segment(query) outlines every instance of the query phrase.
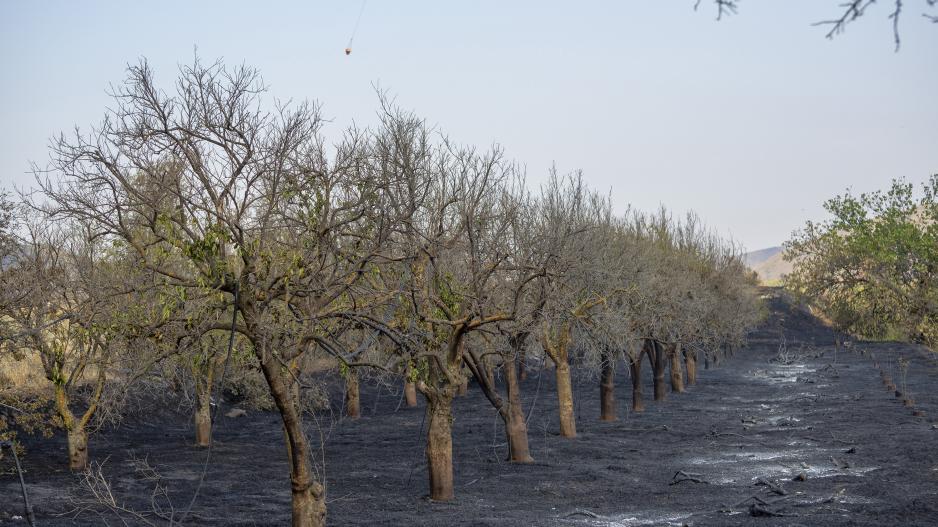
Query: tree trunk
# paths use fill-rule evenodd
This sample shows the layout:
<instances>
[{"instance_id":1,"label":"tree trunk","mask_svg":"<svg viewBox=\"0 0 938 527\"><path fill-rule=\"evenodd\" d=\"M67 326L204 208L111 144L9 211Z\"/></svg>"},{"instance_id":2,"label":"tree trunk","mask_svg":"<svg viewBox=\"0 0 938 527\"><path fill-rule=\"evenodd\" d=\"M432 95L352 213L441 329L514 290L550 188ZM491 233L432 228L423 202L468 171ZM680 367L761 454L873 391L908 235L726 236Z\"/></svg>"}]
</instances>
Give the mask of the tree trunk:
<instances>
[{"instance_id":1,"label":"tree trunk","mask_svg":"<svg viewBox=\"0 0 938 527\"><path fill-rule=\"evenodd\" d=\"M196 402L193 419L194 421L196 446L207 447L211 444L212 438L212 394L214 383L216 357L214 353L213 341L202 340L202 353L189 365L193 380ZM177 375L172 377L176 379Z\"/></svg>"},{"instance_id":2,"label":"tree trunk","mask_svg":"<svg viewBox=\"0 0 938 527\"><path fill-rule=\"evenodd\" d=\"M694 385L696 382L697 354L696 350L692 350L684 347L684 356L687 373L687 385Z\"/></svg>"},{"instance_id":3,"label":"tree trunk","mask_svg":"<svg viewBox=\"0 0 938 527\"><path fill-rule=\"evenodd\" d=\"M495 375L494 368L491 363L487 360L483 359L483 372L486 377L487 381L491 386L495 386Z\"/></svg>"},{"instance_id":4,"label":"tree trunk","mask_svg":"<svg viewBox=\"0 0 938 527\"><path fill-rule=\"evenodd\" d=\"M518 354L518 365L517 363L518 371L518 380L522 382L526 380L528 376L526 366L526 355L524 349L521 349Z\"/></svg>"},{"instance_id":5,"label":"tree trunk","mask_svg":"<svg viewBox=\"0 0 938 527\"><path fill-rule=\"evenodd\" d=\"M651 350L649 353L649 358L652 365L654 386L654 401L663 401L666 397L666 392L665 375L666 367L664 347L658 341L651 341Z\"/></svg>"},{"instance_id":6,"label":"tree trunk","mask_svg":"<svg viewBox=\"0 0 938 527\"><path fill-rule=\"evenodd\" d=\"M466 342L460 338L455 341L451 340L449 350L460 356L464 355L466 351ZM469 379L464 377L462 381L458 386L457 396L467 396L468 390L468 383ZM477 378L477 382L480 382Z\"/></svg>"},{"instance_id":7,"label":"tree trunk","mask_svg":"<svg viewBox=\"0 0 938 527\"><path fill-rule=\"evenodd\" d=\"M494 374L485 371L480 356L470 351L464 357L465 363L469 368L483 393L498 413L504 424L509 447L509 461L515 463L533 463L529 450L526 424L522 408L519 385L513 356L502 357L502 367L504 371L508 403L503 399L494 384Z\"/></svg>"},{"instance_id":8,"label":"tree trunk","mask_svg":"<svg viewBox=\"0 0 938 527\"><path fill-rule=\"evenodd\" d=\"M632 410L635 412L642 412L645 410L643 400L641 373L642 355L645 351L641 351L637 357L633 358L630 357L629 364L630 373L632 380Z\"/></svg>"},{"instance_id":9,"label":"tree trunk","mask_svg":"<svg viewBox=\"0 0 938 527\"><path fill-rule=\"evenodd\" d=\"M672 391L675 392L680 393L684 392L684 385L682 363L680 354L681 350L681 347L679 343L669 345L668 354L670 365L670 374Z\"/></svg>"},{"instance_id":10,"label":"tree trunk","mask_svg":"<svg viewBox=\"0 0 938 527\"><path fill-rule=\"evenodd\" d=\"M199 389L197 386L197 405L195 411L194 419L196 439L196 446L205 447L209 446L212 440L211 401L210 385Z\"/></svg>"},{"instance_id":11,"label":"tree trunk","mask_svg":"<svg viewBox=\"0 0 938 527\"><path fill-rule=\"evenodd\" d=\"M560 436L570 438L576 437L576 430L571 375L569 364L564 360L557 363L555 373L559 408L560 426ZM563 359L566 359L565 353Z\"/></svg>"},{"instance_id":12,"label":"tree trunk","mask_svg":"<svg viewBox=\"0 0 938 527\"><path fill-rule=\"evenodd\" d=\"M504 360L503 367L509 403L507 409L506 432L509 445L509 461L513 463L532 463L535 461L530 454L527 428L520 395L520 388L516 371L516 366L513 360Z\"/></svg>"},{"instance_id":13,"label":"tree trunk","mask_svg":"<svg viewBox=\"0 0 938 527\"><path fill-rule=\"evenodd\" d=\"M614 384L615 362L612 354L604 351L602 355L600 391L601 405L601 421L614 421L617 419L616 410L616 404Z\"/></svg>"},{"instance_id":14,"label":"tree trunk","mask_svg":"<svg viewBox=\"0 0 938 527\"><path fill-rule=\"evenodd\" d=\"M74 471L81 471L88 467L88 438L87 431L82 427L67 431L67 443L69 458L69 468Z\"/></svg>"},{"instance_id":15,"label":"tree trunk","mask_svg":"<svg viewBox=\"0 0 938 527\"><path fill-rule=\"evenodd\" d=\"M67 446L69 458L69 468L74 471L84 470L88 464L88 438L85 426L90 414L86 414L85 418L78 419L73 415L69 406L69 396L64 386L56 384L54 392L56 411L63 422L67 432ZM93 411L92 407L89 411Z\"/></svg>"},{"instance_id":16,"label":"tree trunk","mask_svg":"<svg viewBox=\"0 0 938 527\"><path fill-rule=\"evenodd\" d=\"M404 385L404 389L406 404L409 407L417 407L416 387L415 383L406 381Z\"/></svg>"},{"instance_id":17,"label":"tree trunk","mask_svg":"<svg viewBox=\"0 0 938 527\"><path fill-rule=\"evenodd\" d=\"M356 419L360 417L360 395L359 382L357 372L353 369L349 369L346 378L345 403L345 413L348 418Z\"/></svg>"},{"instance_id":18,"label":"tree trunk","mask_svg":"<svg viewBox=\"0 0 938 527\"><path fill-rule=\"evenodd\" d=\"M292 527L321 527L325 525L326 513L325 490L321 483L315 478L311 465L311 451L303 429L296 391L293 385L288 382L279 362L265 356L265 351L258 349L258 355L263 361L261 366L272 396L282 419L290 464L291 480Z\"/></svg>"},{"instance_id":19,"label":"tree trunk","mask_svg":"<svg viewBox=\"0 0 938 527\"><path fill-rule=\"evenodd\" d=\"M552 333L546 325L541 337L542 347L555 367L555 373L561 436L571 438L576 437L576 430L571 376L568 355L568 349L570 338L569 324L562 324L556 333Z\"/></svg>"},{"instance_id":20,"label":"tree trunk","mask_svg":"<svg viewBox=\"0 0 938 527\"><path fill-rule=\"evenodd\" d=\"M452 420L452 397L445 394L427 396L427 418L429 425L427 435L426 453L429 472L430 498L435 501L447 501L454 498L454 485L452 451L452 434L451 430Z\"/></svg>"},{"instance_id":21,"label":"tree trunk","mask_svg":"<svg viewBox=\"0 0 938 527\"><path fill-rule=\"evenodd\" d=\"M527 429L521 401L516 362L517 351L523 344L524 338L515 336L509 339L512 346L512 353L508 355L502 355L502 367L506 385L507 403L500 395L495 385L495 377L492 364L472 351L465 354L464 360L480 387L483 393L497 411L504 423L509 449L509 462L516 463L532 463L534 459L530 456Z\"/></svg>"}]
</instances>

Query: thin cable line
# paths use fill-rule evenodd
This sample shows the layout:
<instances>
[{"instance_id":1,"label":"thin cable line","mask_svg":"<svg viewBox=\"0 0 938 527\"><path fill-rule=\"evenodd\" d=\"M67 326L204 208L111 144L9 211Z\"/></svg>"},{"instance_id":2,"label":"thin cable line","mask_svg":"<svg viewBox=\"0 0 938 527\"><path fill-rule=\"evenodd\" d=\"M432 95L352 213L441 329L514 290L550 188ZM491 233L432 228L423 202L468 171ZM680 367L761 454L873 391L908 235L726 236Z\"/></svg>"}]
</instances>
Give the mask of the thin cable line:
<instances>
[{"instance_id":1,"label":"thin cable line","mask_svg":"<svg viewBox=\"0 0 938 527\"><path fill-rule=\"evenodd\" d=\"M18 456L16 452L14 443L11 441L2 441L0 444L0 450L6 447L10 449L14 459L16 468L19 478L24 503L27 522L32 527L36 527L35 517L28 496L21 466Z\"/></svg>"},{"instance_id":2,"label":"thin cable line","mask_svg":"<svg viewBox=\"0 0 938 527\"><path fill-rule=\"evenodd\" d=\"M353 41L357 33L362 16L367 2L367 0L363 0L358 16L349 40L348 42L347 49L351 49L352 47Z\"/></svg>"},{"instance_id":3,"label":"thin cable line","mask_svg":"<svg viewBox=\"0 0 938 527\"><path fill-rule=\"evenodd\" d=\"M209 434L209 443L198 484L190 501L186 509L180 516L176 522L181 525L186 516L189 514L198 497L206 476L211 457L214 441L213 432L219 408L223 399L219 397L218 402L215 406L211 418ZM235 282L234 292L233 313L226 357L223 367L222 375L219 386L224 390L224 383L227 375L228 365L232 352L234 340L238 310L239 292L239 283ZM170 520L170 526L174 525L174 521L171 515Z\"/></svg>"}]
</instances>

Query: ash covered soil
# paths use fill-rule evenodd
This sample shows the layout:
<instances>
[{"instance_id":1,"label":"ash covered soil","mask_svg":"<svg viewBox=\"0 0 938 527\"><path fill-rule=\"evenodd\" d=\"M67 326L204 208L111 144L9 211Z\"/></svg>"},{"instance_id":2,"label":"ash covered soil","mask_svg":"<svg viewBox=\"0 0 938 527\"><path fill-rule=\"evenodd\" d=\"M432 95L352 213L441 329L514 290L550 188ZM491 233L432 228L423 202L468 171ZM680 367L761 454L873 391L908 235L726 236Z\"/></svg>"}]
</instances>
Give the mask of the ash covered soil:
<instances>
[{"instance_id":1,"label":"ash covered soil","mask_svg":"<svg viewBox=\"0 0 938 527\"><path fill-rule=\"evenodd\" d=\"M455 501L430 503L423 451L423 400L416 410L400 405L401 393L362 386L363 419L340 420L321 430L310 417L310 437L323 436L330 525L553 525L558 526L709 525L938 525L938 356L914 345L862 342L845 349L833 346L836 334L771 290L767 292L767 324L752 334L749 345L721 364L700 369L698 384L659 403L648 400L652 392L650 367L644 364L646 412L630 413L630 379L624 366L617 373L619 421L599 422L599 380L582 375L575 380L578 438L559 438L552 370L532 370L523 386L534 465L506 464L507 447L500 421L476 386L456 402L454 426ZM215 430L216 441L205 480L185 525L281 525L289 523L289 482L279 419L274 413L254 412L240 419L221 418ZM145 459L160 475L169 499L157 495L155 503L181 510L189 503L201 473L205 451L194 447L189 416L163 409L150 422L138 418L91 438L91 458L102 463L117 503L139 511L150 511L155 480L138 470L134 459ZM25 476L39 525L121 525L117 518L87 512L75 517L67 496L78 480L67 471L64 437L28 439ZM18 482L12 474L0 475L0 524L26 524L11 517L22 513ZM914 408L907 407L881 380L881 368L915 400ZM900 356L910 361L904 388L898 364ZM342 399L337 391L333 398L337 415ZM144 521L123 515L130 526Z\"/></svg>"}]
</instances>

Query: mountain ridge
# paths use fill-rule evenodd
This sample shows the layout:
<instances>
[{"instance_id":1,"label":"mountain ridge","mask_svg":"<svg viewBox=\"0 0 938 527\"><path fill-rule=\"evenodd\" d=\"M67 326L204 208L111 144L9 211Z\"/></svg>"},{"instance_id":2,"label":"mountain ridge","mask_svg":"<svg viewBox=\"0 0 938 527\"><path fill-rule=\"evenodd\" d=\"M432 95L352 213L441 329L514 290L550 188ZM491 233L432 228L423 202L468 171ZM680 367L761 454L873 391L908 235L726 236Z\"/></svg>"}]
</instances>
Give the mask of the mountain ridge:
<instances>
[{"instance_id":1,"label":"mountain ridge","mask_svg":"<svg viewBox=\"0 0 938 527\"><path fill-rule=\"evenodd\" d=\"M771 247L745 253L743 257L745 264L758 275L761 282L767 285L774 285L783 281L784 277L792 271L793 267L792 263L785 260L783 247L779 246Z\"/></svg>"}]
</instances>

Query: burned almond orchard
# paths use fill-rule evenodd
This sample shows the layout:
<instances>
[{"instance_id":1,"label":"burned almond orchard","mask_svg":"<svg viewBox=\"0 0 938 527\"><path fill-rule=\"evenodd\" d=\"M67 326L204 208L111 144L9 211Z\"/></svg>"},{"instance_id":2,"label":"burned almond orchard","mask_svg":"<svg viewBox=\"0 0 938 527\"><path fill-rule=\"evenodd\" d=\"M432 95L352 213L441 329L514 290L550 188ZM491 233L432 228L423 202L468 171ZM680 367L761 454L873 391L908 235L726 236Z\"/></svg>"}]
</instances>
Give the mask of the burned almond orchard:
<instances>
[{"instance_id":1,"label":"burned almond orchard","mask_svg":"<svg viewBox=\"0 0 938 527\"><path fill-rule=\"evenodd\" d=\"M37 190L2 196L0 271L0 432L27 467L25 479L49 485L31 501L41 524L262 525L290 523L297 527L363 523L470 524L477 513L483 524L557 524L601 517L585 507L627 510L644 495L615 495L597 506L594 483L606 473L633 483L687 492L718 480L691 470L687 453L742 434L727 405L749 403L728 388L757 374L722 365L746 359L750 337L764 335L767 293L746 265L738 245L708 229L697 215L619 208L580 171L531 174L499 145L481 148L456 141L378 92L375 125L335 129L317 103L277 101L255 68L196 59L180 68L174 82L160 82L147 60L129 67L98 122L52 138L48 165L35 166ZM824 306L845 325L872 324L864 311L886 302L913 306L890 325L932 343L933 301L925 289L892 288L892 268L873 267L848 285L823 288ZM827 233L811 229L791 245L809 258L796 276L803 289L821 288L821 266L851 262L852 246L816 245L847 228L832 225ZM10 512L19 505L6 487L1 500ZM14 474L7 449L0 451L4 471ZM855 228L879 232L888 225L863 223ZM715 424L703 432L695 414ZM518 513L505 503L518 492ZM757 511L777 512L761 499ZM850 310L840 307L850 291Z\"/></svg>"},{"instance_id":2,"label":"burned almond orchard","mask_svg":"<svg viewBox=\"0 0 938 527\"><path fill-rule=\"evenodd\" d=\"M675 391L683 391L684 372L693 384L699 355L715 360L740 343L759 317L755 288L734 246L710 234L692 217L679 221L663 210L653 214L618 211L579 174L551 173L543 186L528 185L524 170L499 147L479 149L457 143L380 96L377 127L344 129L331 144L322 131L326 123L316 103L274 105L256 69L196 61L180 69L175 85L160 86L146 61L130 67L100 123L52 140L50 167L36 170L40 190L5 205L3 282L3 360L8 364L38 365L41 375L29 381L29 404L10 404L9 431L28 414L51 434L66 433L68 448L60 463L76 472L100 470L107 453L95 451L95 436L147 416L147 405L174 403L189 409L190 420L173 424L192 430L178 448L212 450L214 421L237 405L276 413L282 442L266 446L287 460L280 480L268 482L288 493L293 526L324 525L328 507L330 471L343 471L341 461L321 457L331 428L344 426L340 416L329 412L331 387L343 386L345 415L360 417L362 388L400 392L410 386L423 396L424 485L414 485L413 492L444 502L458 496L454 458L473 438L454 435L454 401L477 385L488 403L473 411L497 415L508 445L507 463L534 463L521 380L552 369L557 398L544 396L538 403L554 407L561 437L576 438L578 422L599 417L575 413L573 377L601 378L604 420L616 419L614 373L619 362L632 365L634 410L642 410L641 361L647 355L655 378L655 400L664 398L663 374L669 367ZM160 522L184 521L199 505L177 503L174 510L125 509L107 501L77 510ZM388 448L388 456L409 454L413 447L402 443Z\"/></svg>"}]
</instances>

